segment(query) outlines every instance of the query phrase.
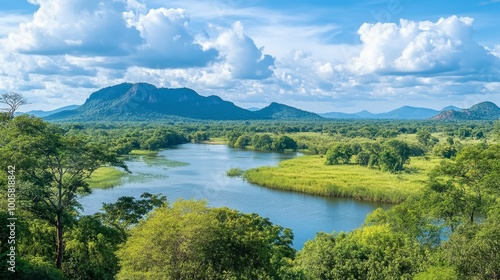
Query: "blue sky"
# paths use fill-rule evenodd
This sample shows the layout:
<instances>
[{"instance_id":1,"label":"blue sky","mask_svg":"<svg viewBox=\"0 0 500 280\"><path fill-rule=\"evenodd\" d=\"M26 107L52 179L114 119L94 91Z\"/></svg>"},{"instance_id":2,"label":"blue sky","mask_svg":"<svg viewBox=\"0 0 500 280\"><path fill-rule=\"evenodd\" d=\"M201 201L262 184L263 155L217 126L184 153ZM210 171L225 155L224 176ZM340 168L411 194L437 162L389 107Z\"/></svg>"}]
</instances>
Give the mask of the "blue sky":
<instances>
[{"instance_id":1,"label":"blue sky","mask_svg":"<svg viewBox=\"0 0 500 280\"><path fill-rule=\"evenodd\" d=\"M492 0L422 1L413 0L313 1L212 0L208 1L174 0L3 0L0 6L0 92L15 91L27 97L30 103L20 110L52 109L71 104L82 104L90 94L100 88L124 82L147 82L160 87L189 87L204 95L218 95L243 107L262 107L274 101L319 113L332 111L355 112L366 109L372 112L383 112L405 105L438 109L450 105L466 108L485 100L500 104L500 1Z\"/></svg>"}]
</instances>

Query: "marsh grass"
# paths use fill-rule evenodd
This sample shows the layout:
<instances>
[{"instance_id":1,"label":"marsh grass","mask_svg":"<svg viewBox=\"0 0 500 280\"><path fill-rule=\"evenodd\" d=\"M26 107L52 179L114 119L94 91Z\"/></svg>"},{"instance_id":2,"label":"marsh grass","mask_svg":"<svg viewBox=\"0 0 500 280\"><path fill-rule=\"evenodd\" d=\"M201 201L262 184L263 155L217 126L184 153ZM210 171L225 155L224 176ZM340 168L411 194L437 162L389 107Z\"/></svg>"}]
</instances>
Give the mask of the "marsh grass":
<instances>
[{"instance_id":1,"label":"marsh grass","mask_svg":"<svg viewBox=\"0 0 500 280\"><path fill-rule=\"evenodd\" d=\"M231 177L241 177L244 173L245 171L239 168L231 168L226 172L226 176Z\"/></svg>"},{"instance_id":2,"label":"marsh grass","mask_svg":"<svg viewBox=\"0 0 500 280\"><path fill-rule=\"evenodd\" d=\"M90 188L109 188L120 185L123 183L122 179L128 175L125 171L117 169L113 167L101 167L94 171L94 172L90 178L86 180Z\"/></svg>"},{"instance_id":3,"label":"marsh grass","mask_svg":"<svg viewBox=\"0 0 500 280\"><path fill-rule=\"evenodd\" d=\"M160 151L143 150L133 150L128 154L132 155L145 156L157 156L159 152Z\"/></svg>"},{"instance_id":4,"label":"marsh grass","mask_svg":"<svg viewBox=\"0 0 500 280\"><path fill-rule=\"evenodd\" d=\"M324 159L319 156L302 156L281 162L278 167L263 167L247 170L244 175L245 179L252 183L271 188L294 191L316 195L336 197L347 197L362 200L394 203L398 203L419 192L428 180L427 172L441 161L436 158L426 159L422 157L411 158L411 163L407 166L407 170L399 173L390 173L353 164L343 165L324 165Z\"/></svg>"}]
</instances>

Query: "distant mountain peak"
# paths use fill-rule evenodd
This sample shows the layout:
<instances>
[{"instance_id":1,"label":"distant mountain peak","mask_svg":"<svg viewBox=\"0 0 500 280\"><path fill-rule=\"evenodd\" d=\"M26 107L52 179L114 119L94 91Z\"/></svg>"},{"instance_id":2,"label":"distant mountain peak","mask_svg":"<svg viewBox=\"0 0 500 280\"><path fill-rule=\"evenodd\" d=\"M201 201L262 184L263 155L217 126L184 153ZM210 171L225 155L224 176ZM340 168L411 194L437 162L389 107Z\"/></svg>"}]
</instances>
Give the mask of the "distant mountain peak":
<instances>
[{"instance_id":1,"label":"distant mountain peak","mask_svg":"<svg viewBox=\"0 0 500 280\"><path fill-rule=\"evenodd\" d=\"M496 120L500 118L500 108L493 102L486 101L474 105L467 109L462 110L458 111L450 110L444 111L436 115L431 119L438 120Z\"/></svg>"},{"instance_id":2,"label":"distant mountain peak","mask_svg":"<svg viewBox=\"0 0 500 280\"><path fill-rule=\"evenodd\" d=\"M293 107L273 102L267 107L254 112L238 107L234 103L224 100L218 96L214 95L206 97L200 95L190 88L159 88L147 83L123 83L101 89L91 94L84 104L76 110L56 114L46 117L50 120L72 120L76 121L99 120L145 120L175 117L194 119L219 120L241 120L264 119L301 119L322 118L316 114L297 109Z\"/></svg>"}]
</instances>

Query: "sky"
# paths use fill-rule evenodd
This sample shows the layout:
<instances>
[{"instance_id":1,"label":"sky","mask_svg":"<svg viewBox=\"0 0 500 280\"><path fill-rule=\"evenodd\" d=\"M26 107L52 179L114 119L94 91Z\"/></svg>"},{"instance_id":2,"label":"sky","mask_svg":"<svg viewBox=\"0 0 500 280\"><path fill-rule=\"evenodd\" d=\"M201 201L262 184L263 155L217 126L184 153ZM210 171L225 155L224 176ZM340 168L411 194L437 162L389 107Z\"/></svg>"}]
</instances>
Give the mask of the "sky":
<instances>
[{"instance_id":1,"label":"sky","mask_svg":"<svg viewBox=\"0 0 500 280\"><path fill-rule=\"evenodd\" d=\"M217 95L242 107L263 107L272 102L282 103L316 113L369 111L374 113L385 112L405 105L438 109L451 105L465 109L484 100L500 104L500 0L458 0L454 1L428 0L372 0L358 1L338 0L320 1L276 0L272 1L248 0L2 0L0 7L0 93L17 92L26 97L30 103L21 107L21 111L54 109L64 106L84 103L91 93L101 88L125 82L147 82L159 87L188 87L205 96Z\"/></svg>"}]
</instances>

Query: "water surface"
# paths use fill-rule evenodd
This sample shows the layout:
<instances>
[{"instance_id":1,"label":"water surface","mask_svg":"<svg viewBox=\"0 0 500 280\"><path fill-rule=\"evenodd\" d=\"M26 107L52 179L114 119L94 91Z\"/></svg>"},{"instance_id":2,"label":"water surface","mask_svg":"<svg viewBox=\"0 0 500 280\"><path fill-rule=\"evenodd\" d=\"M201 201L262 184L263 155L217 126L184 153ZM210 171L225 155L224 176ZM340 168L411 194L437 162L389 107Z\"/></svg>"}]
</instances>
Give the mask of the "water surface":
<instances>
[{"instance_id":1,"label":"water surface","mask_svg":"<svg viewBox=\"0 0 500 280\"><path fill-rule=\"evenodd\" d=\"M239 177L231 178L226 176L226 172L231 168L240 168L244 170L261 166L274 166L283 160L295 157L296 153L268 153L233 149L223 145L195 144L183 144L167 150L161 151L157 158L145 157L133 157L126 163L133 174L120 186L110 189L97 189L91 194L81 199L85 214L92 214L100 210L102 203L111 203L121 196L133 196L137 198L144 192L149 192L153 194L162 193L172 202L179 198L188 199L207 199L210 206L217 207L225 206L246 213L255 213L268 218L274 223L292 229L294 233L294 247L299 250L307 240L314 238L317 232L349 231L360 226L368 213L381 206L388 207L388 205L346 199L328 198L297 193L270 189L250 184Z\"/></svg>"}]
</instances>

